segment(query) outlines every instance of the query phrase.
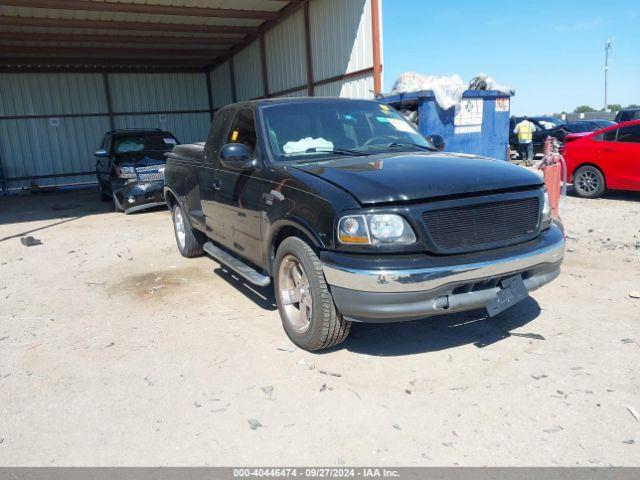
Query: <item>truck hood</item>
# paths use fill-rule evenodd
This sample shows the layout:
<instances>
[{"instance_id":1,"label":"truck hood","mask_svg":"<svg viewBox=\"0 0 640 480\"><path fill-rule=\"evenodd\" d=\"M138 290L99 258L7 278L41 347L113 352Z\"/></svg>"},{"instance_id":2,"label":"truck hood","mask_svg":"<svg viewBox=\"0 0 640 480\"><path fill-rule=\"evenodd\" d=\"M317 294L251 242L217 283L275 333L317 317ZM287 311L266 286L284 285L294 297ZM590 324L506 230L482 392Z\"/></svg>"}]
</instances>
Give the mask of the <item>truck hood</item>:
<instances>
[{"instance_id":1,"label":"truck hood","mask_svg":"<svg viewBox=\"0 0 640 480\"><path fill-rule=\"evenodd\" d=\"M362 205L393 202L403 202L470 193L540 185L542 181L538 175L526 169L504 161L464 154L434 153L404 153L342 158L293 165L292 168L317 176L352 194Z\"/></svg>"}]
</instances>

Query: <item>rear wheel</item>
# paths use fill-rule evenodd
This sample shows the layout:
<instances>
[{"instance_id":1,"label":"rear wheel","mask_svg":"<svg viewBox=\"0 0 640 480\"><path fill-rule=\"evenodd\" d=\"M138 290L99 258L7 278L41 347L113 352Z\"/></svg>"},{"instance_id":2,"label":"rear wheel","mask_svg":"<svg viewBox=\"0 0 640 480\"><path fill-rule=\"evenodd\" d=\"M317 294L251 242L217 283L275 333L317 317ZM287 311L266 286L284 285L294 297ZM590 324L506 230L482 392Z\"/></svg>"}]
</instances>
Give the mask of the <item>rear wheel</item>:
<instances>
[{"instance_id":1,"label":"rear wheel","mask_svg":"<svg viewBox=\"0 0 640 480\"><path fill-rule=\"evenodd\" d=\"M347 338L351 325L337 310L323 274L322 266L316 254L310 246L300 238L290 236L281 243L276 254L274 274L276 300L285 332L294 344L305 350L311 351L323 349L339 344Z\"/></svg>"},{"instance_id":2,"label":"rear wheel","mask_svg":"<svg viewBox=\"0 0 640 480\"><path fill-rule=\"evenodd\" d=\"M189 258L200 256L204 253L202 246L204 242L204 235L200 232L193 230L190 225L187 218L179 204L176 203L173 208L172 215L175 236L178 248L182 256Z\"/></svg>"},{"instance_id":3,"label":"rear wheel","mask_svg":"<svg viewBox=\"0 0 640 480\"><path fill-rule=\"evenodd\" d=\"M573 181L574 189L577 195L584 198L599 198L604 192L606 187L604 176L600 170L592 166L582 166L575 172Z\"/></svg>"}]
</instances>

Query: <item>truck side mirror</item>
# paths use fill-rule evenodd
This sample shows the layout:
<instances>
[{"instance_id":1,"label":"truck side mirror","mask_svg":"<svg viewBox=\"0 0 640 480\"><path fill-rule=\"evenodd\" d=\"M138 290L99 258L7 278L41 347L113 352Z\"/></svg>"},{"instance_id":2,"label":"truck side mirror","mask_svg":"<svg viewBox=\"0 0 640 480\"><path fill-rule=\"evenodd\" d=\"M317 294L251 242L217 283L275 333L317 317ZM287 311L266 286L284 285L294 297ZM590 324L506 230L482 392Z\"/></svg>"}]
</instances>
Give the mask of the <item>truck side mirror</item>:
<instances>
[{"instance_id":1,"label":"truck side mirror","mask_svg":"<svg viewBox=\"0 0 640 480\"><path fill-rule=\"evenodd\" d=\"M442 136L438 135L431 135L426 137L427 140L439 151L440 151L444 150L445 146L445 142Z\"/></svg>"},{"instance_id":2,"label":"truck side mirror","mask_svg":"<svg viewBox=\"0 0 640 480\"><path fill-rule=\"evenodd\" d=\"M109 155L107 151L103 149L100 149L96 151L95 150L94 155L96 157L108 157Z\"/></svg>"},{"instance_id":3,"label":"truck side mirror","mask_svg":"<svg viewBox=\"0 0 640 480\"><path fill-rule=\"evenodd\" d=\"M249 149L245 144L237 143L230 143L225 145L221 148L220 155L220 162L227 167L241 170L252 169L256 167L256 161L251 155Z\"/></svg>"}]
</instances>

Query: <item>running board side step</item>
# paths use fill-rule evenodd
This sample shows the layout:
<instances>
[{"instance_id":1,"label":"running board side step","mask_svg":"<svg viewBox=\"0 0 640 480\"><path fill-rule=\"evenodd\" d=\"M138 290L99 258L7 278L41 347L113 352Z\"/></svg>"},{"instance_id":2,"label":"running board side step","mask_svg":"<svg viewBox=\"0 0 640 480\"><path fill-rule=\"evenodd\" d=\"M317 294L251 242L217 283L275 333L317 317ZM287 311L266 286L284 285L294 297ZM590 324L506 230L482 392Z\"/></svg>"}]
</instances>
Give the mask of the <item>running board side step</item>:
<instances>
[{"instance_id":1,"label":"running board side step","mask_svg":"<svg viewBox=\"0 0 640 480\"><path fill-rule=\"evenodd\" d=\"M270 277L263 275L239 259L219 248L210 242L206 242L203 246L204 251L220 263L228 267L248 281L256 286L265 287L270 285L271 281Z\"/></svg>"}]
</instances>

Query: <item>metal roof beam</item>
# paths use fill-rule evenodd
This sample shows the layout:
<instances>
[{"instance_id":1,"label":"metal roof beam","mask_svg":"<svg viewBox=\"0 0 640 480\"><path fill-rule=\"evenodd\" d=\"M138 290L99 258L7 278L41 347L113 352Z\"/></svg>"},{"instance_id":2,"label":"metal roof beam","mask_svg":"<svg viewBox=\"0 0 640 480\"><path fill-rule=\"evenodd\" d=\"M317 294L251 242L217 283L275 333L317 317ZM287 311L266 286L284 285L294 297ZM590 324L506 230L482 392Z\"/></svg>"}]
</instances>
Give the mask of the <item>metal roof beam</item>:
<instances>
[{"instance_id":1,"label":"metal roof beam","mask_svg":"<svg viewBox=\"0 0 640 480\"><path fill-rule=\"evenodd\" d=\"M152 4L114 2L110 1L98 2L83 0L2 0L3 5L60 10L107 12L122 13L169 15L176 16L188 16L212 18L225 18L271 20L277 19L277 12L267 11L212 8L202 7L180 6Z\"/></svg>"},{"instance_id":2,"label":"metal roof beam","mask_svg":"<svg viewBox=\"0 0 640 480\"><path fill-rule=\"evenodd\" d=\"M259 31L257 27L252 27L221 25L203 25L168 23L152 23L128 21L114 21L71 19L59 19L24 17L0 15L0 25L4 26L64 28L123 30L193 33L206 33L211 34L215 33L236 34L252 34Z\"/></svg>"},{"instance_id":3,"label":"metal roof beam","mask_svg":"<svg viewBox=\"0 0 640 480\"><path fill-rule=\"evenodd\" d=\"M232 45L243 44L247 41L242 37L213 37L207 36L189 37L185 36L133 35L76 34L68 34L37 32L5 32L0 32L0 41L12 41L77 43L93 43L108 44L115 43L143 45L149 44L149 47L163 48L167 45L172 45L172 47L190 48L205 47L211 45Z\"/></svg>"},{"instance_id":4,"label":"metal roof beam","mask_svg":"<svg viewBox=\"0 0 640 480\"><path fill-rule=\"evenodd\" d=\"M115 58L130 56L138 56L145 57L152 56L167 57L176 56L180 58L190 57L207 58L213 58L224 54L227 50L180 49L127 48L111 47L82 47L52 46L45 47L39 46L24 46L0 45L0 59L4 56L19 56L23 54L48 55L64 55L68 56L77 54L82 56L103 55L109 55Z\"/></svg>"},{"instance_id":5,"label":"metal roof beam","mask_svg":"<svg viewBox=\"0 0 640 480\"><path fill-rule=\"evenodd\" d=\"M178 66L203 66L207 62L203 59L185 58L174 58L176 59L164 58L151 59L123 58L99 58L82 56L80 57L2 57L0 66L19 65L45 65L49 66L66 65L101 65L105 66L118 65L163 66L167 65Z\"/></svg>"},{"instance_id":6,"label":"metal roof beam","mask_svg":"<svg viewBox=\"0 0 640 480\"><path fill-rule=\"evenodd\" d=\"M81 65L61 66L53 66L49 65L41 66L32 66L8 65L0 64L0 72L5 73L101 73L105 72L114 73L206 73L206 70L201 67L195 66L158 66L150 65L146 66L108 65L85 66Z\"/></svg>"}]
</instances>

